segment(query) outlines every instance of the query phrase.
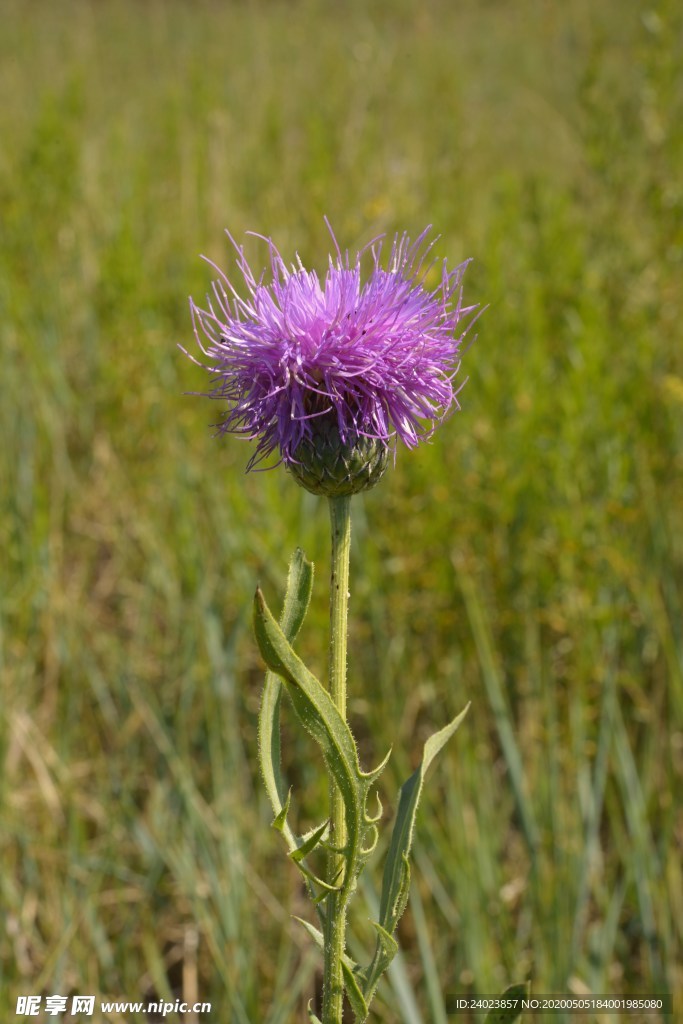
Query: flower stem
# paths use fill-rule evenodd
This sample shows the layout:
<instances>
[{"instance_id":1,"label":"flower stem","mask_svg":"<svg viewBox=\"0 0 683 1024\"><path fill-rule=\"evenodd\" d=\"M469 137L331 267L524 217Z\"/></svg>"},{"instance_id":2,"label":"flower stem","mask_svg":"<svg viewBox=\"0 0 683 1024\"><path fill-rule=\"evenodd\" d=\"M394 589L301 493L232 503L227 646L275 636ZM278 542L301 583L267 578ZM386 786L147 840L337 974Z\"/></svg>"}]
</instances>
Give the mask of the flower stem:
<instances>
[{"instance_id":1,"label":"flower stem","mask_svg":"<svg viewBox=\"0 0 683 1024\"><path fill-rule=\"evenodd\" d=\"M331 532L331 570L329 680L331 698L341 716L346 720L347 624L348 620L350 536L351 532L350 506L351 496L329 497ZM337 892L329 894L326 903L324 934L323 1024L342 1024L344 993L342 958L345 948L346 918L346 898ZM347 842L345 811L342 794L331 778L330 783L330 844L340 850ZM338 885L345 861L343 854L330 852L328 860L328 883Z\"/></svg>"}]
</instances>

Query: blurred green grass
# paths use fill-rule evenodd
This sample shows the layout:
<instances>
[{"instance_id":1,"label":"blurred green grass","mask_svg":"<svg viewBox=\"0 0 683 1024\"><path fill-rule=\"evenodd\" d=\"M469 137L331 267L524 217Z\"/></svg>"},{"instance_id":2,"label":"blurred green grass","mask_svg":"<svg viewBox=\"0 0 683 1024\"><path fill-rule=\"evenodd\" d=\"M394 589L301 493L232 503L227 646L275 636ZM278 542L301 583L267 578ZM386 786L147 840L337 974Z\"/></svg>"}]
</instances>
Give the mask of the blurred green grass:
<instances>
[{"instance_id":1,"label":"blurred green grass","mask_svg":"<svg viewBox=\"0 0 683 1024\"><path fill-rule=\"evenodd\" d=\"M676 992L681 999L683 897L681 775L683 766L682 465L683 78L679 59L683 17L678 3L425 2L87 2L2 0L0 46L0 425L1 902L0 1011L8 1017L20 993L99 993L114 999L197 992L221 1022L298 1022L316 982L316 956L290 915L308 913L298 880L272 832L254 758L261 669L250 633L249 607L257 578L275 602L291 549L300 543L318 565L316 599L299 648L322 673L325 661L327 530L325 507L277 472L244 476L248 447L210 439L217 407L182 394L205 384L175 346L191 342L186 295L203 296L211 276L199 253L229 265L223 230L271 233L283 251L323 269L329 242L322 215L351 250L379 231L438 229L438 252L453 263L472 255L466 297L489 305L464 364L463 410L422 450L400 455L381 487L355 503L350 680L352 722L368 763L396 744L383 792L388 811L427 734L472 699L470 718L430 780L419 826L414 908L401 924L402 958L372 1011L377 1021L444 1020L440 991L492 991L530 975L535 991ZM302 817L318 817L325 797L319 761L290 722L285 757ZM367 914L358 907L354 927L362 942Z\"/></svg>"}]
</instances>

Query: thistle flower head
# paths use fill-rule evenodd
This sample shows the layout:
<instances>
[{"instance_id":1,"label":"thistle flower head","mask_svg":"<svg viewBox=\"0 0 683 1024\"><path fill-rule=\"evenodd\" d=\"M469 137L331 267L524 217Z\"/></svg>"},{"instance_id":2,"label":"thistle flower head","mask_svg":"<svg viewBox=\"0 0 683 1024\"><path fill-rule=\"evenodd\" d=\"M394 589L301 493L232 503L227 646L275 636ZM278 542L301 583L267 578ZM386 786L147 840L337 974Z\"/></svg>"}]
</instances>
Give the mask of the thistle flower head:
<instances>
[{"instance_id":1,"label":"thistle flower head","mask_svg":"<svg viewBox=\"0 0 683 1024\"><path fill-rule=\"evenodd\" d=\"M374 241L353 259L336 244L324 280L298 262L289 267L269 238L270 274L254 277L241 247L235 244L238 268L246 286L246 294L239 294L226 275L212 263L218 275L204 309L191 302L195 334L213 378L209 397L227 401L228 408L217 429L259 441L247 467L251 469L273 453L297 475L304 454L322 437L326 444L333 432L345 452L359 441L372 449L374 461L386 466L386 450L398 438L410 448L430 437L435 428L458 403L454 379L459 366L459 350L466 330L462 321L475 307L462 305L461 282L466 262L450 271L443 262L437 286L429 288L435 265L427 259L434 243L427 243L428 228L413 244L405 234L394 239L385 268L381 238ZM361 266L364 256L370 261L369 274L363 281Z\"/></svg>"}]
</instances>

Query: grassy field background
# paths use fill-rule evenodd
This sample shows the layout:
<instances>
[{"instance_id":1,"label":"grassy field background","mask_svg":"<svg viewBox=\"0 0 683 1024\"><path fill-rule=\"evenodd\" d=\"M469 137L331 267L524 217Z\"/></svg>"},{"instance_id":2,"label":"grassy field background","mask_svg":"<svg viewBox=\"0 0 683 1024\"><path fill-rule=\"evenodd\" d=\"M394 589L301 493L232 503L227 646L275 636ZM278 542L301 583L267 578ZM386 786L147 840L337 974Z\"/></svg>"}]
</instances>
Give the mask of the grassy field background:
<instances>
[{"instance_id":1,"label":"grassy field background","mask_svg":"<svg viewBox=\"0 0 683 1024\"><path fill-rule=\"evenodd\" d=\"M273 831L256 764L256 721L262 672L250 629L250 603L257 579L277 607L290 553L299 544L316 563L318 585L299 649L311 666L325 672L327 509L281 472L244 475L249 446L211 438L218 407L183 394L206 383L175 345L192 345L187 295L202 299L211 278L200 252L229 267L233 259L222 229L270 233L285 254L324 270L329 244L323 214L352 251L380 231L437 229L439 254L454 263L472 255L465 297L488 306L464 363L463 409L419 452L402 452L380 487L355 502L349 710L368 765L395 743L382 786L386 822L427 735L472 700L471 714L430 778L419 822L412 902L399 930L403 953L371 1011L373 1021L445 1024L444 993L493 992L528 976L536 992L683 992L683 693L682 542L683 8L674 0L639 2L277 2L0 0L0 701L0 1016L13 1019L18 994L100 994L107 999L196 998L213 1002L212 1022L298 1023L318 982L318 956L292 914L309 915L298 877ZM302 821L320 820L326 797L320 762L306 739L286 721L285 761ZM368 912L358 899L352 941L369 943ZM380 876L386 829L364 895L371 902ZM263 246L248 242L249 257L266 260Z\"/></svg>"}]
</instances>

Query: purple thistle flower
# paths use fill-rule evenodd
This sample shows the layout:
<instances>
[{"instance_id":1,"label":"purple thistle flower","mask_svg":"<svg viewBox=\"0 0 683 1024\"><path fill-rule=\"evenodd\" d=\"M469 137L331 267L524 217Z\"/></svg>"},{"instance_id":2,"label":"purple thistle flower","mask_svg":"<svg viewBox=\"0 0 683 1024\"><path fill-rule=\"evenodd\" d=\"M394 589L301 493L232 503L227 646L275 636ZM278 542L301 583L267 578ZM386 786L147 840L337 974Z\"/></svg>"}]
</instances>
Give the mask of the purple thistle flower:
<instances>
[{"instance_id":1,"label":"purple thistle flower","mask_svg":"<svg viewBox=\"0 0 683 1024\"><path fill-rule=\"evenodd\" d=\"M327 423L334 417L342 444L366 437L387 446L398 436L410 449L428 437L451 410L459 408L454 380L459 367L459 348L468 328L462 329L462 320L477 307L462 305L461 281L468 261L449 271L444 260L439 286L430 291L424 282L435 263L424 264L435 242L425 244L429 227L412 244L406 234L394 238L386 270L381 265L382 239L370 243L351 261L347 250L343 255L332 234L336 250L322 284L315 272L306 270L297 255L297 264L289 268L270 239L265 239L270 249L271 281L255 278L239 245L229 236L238 254L237 264L249 294L243 299L223 272L212 263L219 275L203 310L190 300L195 336L210 364L197 363L212 373L214 386L207 397L227 400L230 406L217 428L219 433L231 432L259 442L248 470L277 450L280 462L296 465L298 445L313 438L319 416ZM369 249L374 266L364 284L361 278L361 258ZM200 330L208 341L208 347L201 341Z\"/></svg>"}]
</instances>

